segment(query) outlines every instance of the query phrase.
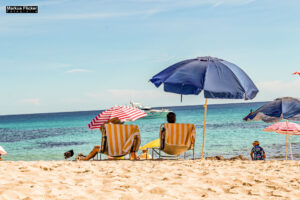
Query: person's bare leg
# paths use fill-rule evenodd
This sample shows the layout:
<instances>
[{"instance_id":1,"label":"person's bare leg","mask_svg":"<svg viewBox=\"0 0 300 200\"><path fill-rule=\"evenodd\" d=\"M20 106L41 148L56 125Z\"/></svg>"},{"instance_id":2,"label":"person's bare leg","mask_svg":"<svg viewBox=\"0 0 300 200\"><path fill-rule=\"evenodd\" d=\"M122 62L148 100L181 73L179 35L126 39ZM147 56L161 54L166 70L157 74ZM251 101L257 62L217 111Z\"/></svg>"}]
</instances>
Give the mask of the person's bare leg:
<instances>
[{"instance_id":1,"label":"person's bare leg","mask_svg":"<svg viewBox=\"0 0 300 200\"><path fill-rule=\"evenodd\" d=\"M100 153L100 146L95 146L91 152L90 152L88 156L84 157L83 157L79 160L89 160L93 158L94 156L95 158L95 156L99 151Z\"/></svg>"},{"instance_id":2,"label":"person's bare leg","mask_svg":"<svg viewBox=\"0 0 300 200\"><path fill-rule=\"evenodd\" d=\"M139 157L138 157L136 152L131 152L130 155L130 160L139 160Z\"/></svg>"}]
</instances>

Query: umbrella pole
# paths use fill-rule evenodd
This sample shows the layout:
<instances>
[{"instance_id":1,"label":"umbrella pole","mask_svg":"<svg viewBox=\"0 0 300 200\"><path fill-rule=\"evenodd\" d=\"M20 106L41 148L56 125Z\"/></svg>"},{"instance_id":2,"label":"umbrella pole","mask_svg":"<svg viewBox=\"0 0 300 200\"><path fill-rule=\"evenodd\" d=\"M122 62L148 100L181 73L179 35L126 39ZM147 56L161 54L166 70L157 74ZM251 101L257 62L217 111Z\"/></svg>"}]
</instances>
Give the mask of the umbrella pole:
<instances>
[{"instance_id":1,"label":"umbrella pole","mask_svg":"<svg viewBox=\"0 0 300 200\"><path fill-rule=\"evenodd\" d=\"M286 147L285 158L287 161L287 146L288 132L288 120L286 120L287 129L286 134Z\"/></svg>"},{"instance_id":2,"label":"umbrella pole","mask_svg":"<svg viewBox=\"0 0 300 200\"><path fill-rule=\"evenodd\" d=\"M204 151L205 137L206 122L207 108L207 99L205 99L205 104L203 105L204 109L204 119L203 134L203 138L202 151L201 158L204 159Z\"/></svg>"},{"instance_id":3,"label":"umbrella pole","mask_svg":"<svg viewBox=\"0 0 300 200\"><path fill-rule=\"evenodd\" d=\"M286 147L285 156L285 160L287 160L287 137L288 137L286 133Z\"/></svg>"},{"instance_id":4,"label":"umbrella pole","mask_svg":"<svg viewBox=\"0 0 300 200\"><path fill-rule=\"evenodd\" d=\"M291 160L293 160L292 149L290 139L290 135L288 135L288 125L288 120L286 120L286 127L287 125L286 136L287 134L286 139L287 137L288 136L289 144L290 156Z\"/></svg>"},{"instance_id":5,"label":"umbrella pole","mask_svg":"<svg viewBox=\"0 0 300 200\"><path fill-rule=\"evenodd\" d=\"M289 144L290 152L291 160L293 160L293 157L291 144L290 139L290 135L288 136L289 138Z\"/></svg>"}]
</instances>

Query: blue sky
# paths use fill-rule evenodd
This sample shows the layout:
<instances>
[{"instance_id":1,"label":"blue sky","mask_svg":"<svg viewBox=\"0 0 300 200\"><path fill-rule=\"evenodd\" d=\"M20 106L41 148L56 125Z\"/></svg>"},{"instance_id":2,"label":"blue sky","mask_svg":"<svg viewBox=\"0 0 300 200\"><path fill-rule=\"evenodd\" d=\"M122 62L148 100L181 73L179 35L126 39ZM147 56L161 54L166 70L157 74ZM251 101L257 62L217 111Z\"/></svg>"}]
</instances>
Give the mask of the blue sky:
<instances>
[{"instance_id":1,"label":"blue sky","mask_svg":"<svg viewBox=\"0 0 300 200\"><path fill-rule=\"evenodd\" d=\"M103 109L111 106L128 104L130 99L152 106L199 104L204 103L203 96L185 96L180 104L180 96L163 92L148 82L151 77L165 68L179 61L200 56L212 56L221 58L240 66L251 78L260 90L254 101L270 100L282 96L300 97L300 78L290 74L300 70L300 0L294 0L139 0L81 0L21 1L2 1L0 8L0 89L1 95L0 114L13 114ZM26 5L39 5L39 14L5 14L5 5ZM239 100L210 100L210 103L242 102Z\"/></svg>"}]
</instances>

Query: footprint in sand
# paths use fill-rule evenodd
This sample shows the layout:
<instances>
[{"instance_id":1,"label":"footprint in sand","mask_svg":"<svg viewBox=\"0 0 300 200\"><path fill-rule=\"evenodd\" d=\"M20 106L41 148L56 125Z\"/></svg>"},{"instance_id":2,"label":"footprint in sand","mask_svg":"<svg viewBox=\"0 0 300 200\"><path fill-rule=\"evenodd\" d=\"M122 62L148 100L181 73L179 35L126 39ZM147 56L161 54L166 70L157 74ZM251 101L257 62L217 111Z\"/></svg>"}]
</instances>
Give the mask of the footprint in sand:
<instances>
[{"instance_id":1,"label":"footprint in sand","mask_svg":"<svg viewBox=\"0 0 300 200\"><path fill-rule=\"evenodd\" d=\"M137 199L135 197L129 194L127 194L123 195L120 199L121 200L132 200Z\"/></svg>"},{"instance_id":2,"label":"footprint in sand","mask_svg":"<svg viewBox=\"0 0 300 200\"><path fill-rule=\"evenodd\" d=\"M132 188L137 189L135 190L139 193L142 193L143 191L143 187L142 186L134 185L136 186L132 186Z\"/></svg>"},{"instance_id":3,"label":"footprint in sand","mask_svg":"<svg viewBox=\"0 0 300 200\"><path fill-rule=\"evenodd\" d=\"M155 187L149 190L149 192L153 194L155 194L164 195L166 192L166 190L160 187Z\"/></svg>"},{"instance_id":4,"label":"footprint in sand","mask_svg":"<svg viewBox=\"0 0 300 200\"><path fill-rule=\"evenodd\" d=\"M102 181L103 185L106 185L112 183L112 180L107 178L104 178Z\"/></svg>"}]
</instances>

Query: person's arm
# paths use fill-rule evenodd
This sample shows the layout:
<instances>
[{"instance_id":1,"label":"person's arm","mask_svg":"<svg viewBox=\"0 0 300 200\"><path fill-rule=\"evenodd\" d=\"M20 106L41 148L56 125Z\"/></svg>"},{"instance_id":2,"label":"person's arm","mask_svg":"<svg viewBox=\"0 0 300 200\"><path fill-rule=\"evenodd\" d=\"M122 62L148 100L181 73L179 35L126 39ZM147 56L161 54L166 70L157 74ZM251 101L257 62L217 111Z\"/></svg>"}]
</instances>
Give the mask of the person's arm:
<instances>
[{"instance_id":1,"label":"person's arm","mask_svg":"<svg viewBox=\"0 0 300 200\"><path fill-rule=\"evenodd\" d=\"M252 148L250 155L251 156L251 160L253 160L253 152L254 148Z\"/></svg>"},{"instance_id":2,"label":"person's arm","mask_svg":"<svg viewBox=\"0 0 300 200\"><path fill-rule=\"evenodd\" d=\"M262 148L263 154L264 159L266 159L266 155L264 150Z\"/></svg>"}]
</instances>

